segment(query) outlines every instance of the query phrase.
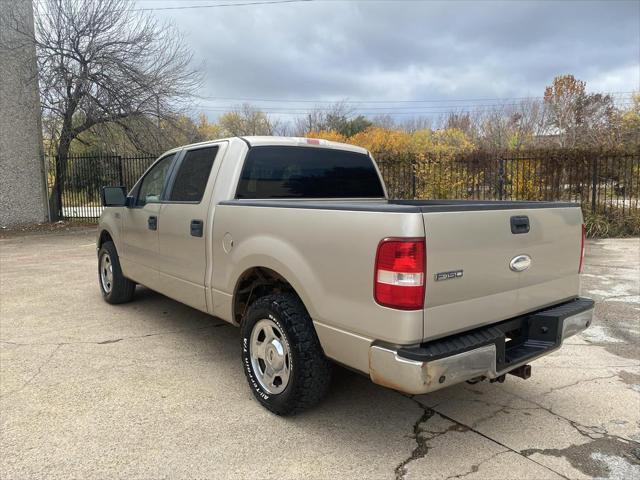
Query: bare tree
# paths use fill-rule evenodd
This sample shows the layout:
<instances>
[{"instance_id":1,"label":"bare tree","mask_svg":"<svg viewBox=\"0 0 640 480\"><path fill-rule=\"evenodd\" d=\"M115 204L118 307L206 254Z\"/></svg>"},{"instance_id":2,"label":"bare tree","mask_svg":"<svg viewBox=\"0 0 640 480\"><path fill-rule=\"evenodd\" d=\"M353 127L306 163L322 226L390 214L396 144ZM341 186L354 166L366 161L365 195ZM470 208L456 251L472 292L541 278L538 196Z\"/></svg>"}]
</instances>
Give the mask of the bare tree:
<instances>
[{"instance_id":1,"label":"bare tree","mask_svg":"<svg viewBox=\"0 0 640 480\"><path fill-rule=\"evenodd\" d=\"M43 113L52 135L53 150L58 157L60 168L54 187L54 193L66 171L68 156L72 142L81 134L98 125L117 123L126 131L130 130L131 120L155 118L158 125L163 118L171 119L179 109L179 105L193 96L201 81L200 73L192 65L192 55L173 25L159 23L154 17L135 8L133 0L42 0L35 4L35 36L24 30L24 40L35 43L38 57L38 75ZM50 199L52 215L56 218L61 212L55 195Z\"/></svg>"},{"instance_id":2,"label":"bare tree","mask_svg":"<svg viewBox=\"0 0 640 480\"><path fill-rule=\"evenodd\" d=\"M298 136L302 136L309 132L330 131L334 131L347 136L352 135L366 128L372 124L361 115L355 116L355 109L349 105L346 101L340 101L328 106L317 106L310 111L306 115L296 119L294 130Z\"/></svg>"},{"instance_id":3,"label":"bare tree","mask_svg":"<svg viewBox=\"0 0 640 480\"><path fill-rule=\"evenodd\" d=\"M430 130L434 127L434 123L431 117L425 116L417 116L404 120L401 124L401 129L407 132L411 133L422 130Z\"/></svg>"}]
</instances>

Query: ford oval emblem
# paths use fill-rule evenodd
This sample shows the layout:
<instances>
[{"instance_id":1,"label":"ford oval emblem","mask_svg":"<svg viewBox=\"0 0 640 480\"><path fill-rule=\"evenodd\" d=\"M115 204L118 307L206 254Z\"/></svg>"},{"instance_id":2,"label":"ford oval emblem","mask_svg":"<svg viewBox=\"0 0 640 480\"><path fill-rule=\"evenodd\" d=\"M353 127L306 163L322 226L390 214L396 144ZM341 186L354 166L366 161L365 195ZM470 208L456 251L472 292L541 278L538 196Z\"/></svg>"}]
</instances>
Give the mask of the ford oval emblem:
<instances>
[{"instance_id":1,"label":"ford oval emblem","mask_svg":"<svg viewBox=\"0 0 640 480\"><path fill-rule=\"evenodd\" d=\"M519 255L511 259L509 266L512 271L519 272L526 270L530 267L531 263L531 256L524 254L523 255Z\"/></svg>"}]
</instances>

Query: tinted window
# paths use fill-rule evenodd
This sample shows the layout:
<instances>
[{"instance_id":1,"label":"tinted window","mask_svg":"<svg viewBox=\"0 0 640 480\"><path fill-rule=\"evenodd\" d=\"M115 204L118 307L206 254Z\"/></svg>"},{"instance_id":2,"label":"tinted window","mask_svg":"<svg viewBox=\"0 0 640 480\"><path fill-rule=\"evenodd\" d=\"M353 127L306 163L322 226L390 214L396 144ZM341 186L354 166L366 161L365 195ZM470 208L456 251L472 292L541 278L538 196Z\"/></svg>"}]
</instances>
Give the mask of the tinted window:
<instances>
[{"instance_id":1,"label":"tinted window","mask_svg":"<svg viewBox=\"0 0 640 480\"><path fill-rule=\"evenodd\" d=\"M307 147L262 146L252 148L247 155L237 190L237 198L379 198L384 196L383 189L372 160L367 155L348 151Z\"/></svg>"},{"instance_id":2,"label":"tinted window","mask_svg":"<svg viewBox=\"0 0 640 480\"><path fill-rule=\"evenodd\" d=\"M184 158L181 163L174 183L170 197L170 201L183 201L200 202L202 198L218 148L217 146L187 151Z\"/></svg>"},{"instance_id":3,"label":"tinted window","mask_svg":"<svg viewBox=\"0 0 640 480\"><path fill-rule=\"evenodd\" d=\"M143 206L149 203L156 203L160 202L160 199L168 171L175 154L172 154L165 157L155 164L153 168L143 178L136 204L139 206Z\"/></svg>"}]
</instances>

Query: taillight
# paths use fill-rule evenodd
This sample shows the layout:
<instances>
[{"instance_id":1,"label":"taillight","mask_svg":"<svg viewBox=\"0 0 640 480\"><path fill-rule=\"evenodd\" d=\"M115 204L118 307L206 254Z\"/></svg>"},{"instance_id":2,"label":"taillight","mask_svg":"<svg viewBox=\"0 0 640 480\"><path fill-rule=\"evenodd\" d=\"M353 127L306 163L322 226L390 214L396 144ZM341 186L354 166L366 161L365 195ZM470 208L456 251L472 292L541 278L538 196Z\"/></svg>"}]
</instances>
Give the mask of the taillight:
<instances>
[{"instance_id":1,"label":"taillight","mask_svg":"<svg viewBox=\"0 0 640 480\"><path fill-rule=\"evenodd\" d=\"M580 261L579 264L579 273L582 273L584 263L585 249L585 241L586 233L585 224L582 224L581 243Z\"/></svg>"},{"instance_id":2,"label":"taillight","mask_svg":"<svg viewBox=\"0 0 640 480\"><path fill-rule=\"evenodd\" d=\"M425 254L425 238L388 238L381 241L377 250L374 275L374 299L381 305L397 309L408 310L422 309L424 304L426 259Z\"/></svg>"}]
</instances>

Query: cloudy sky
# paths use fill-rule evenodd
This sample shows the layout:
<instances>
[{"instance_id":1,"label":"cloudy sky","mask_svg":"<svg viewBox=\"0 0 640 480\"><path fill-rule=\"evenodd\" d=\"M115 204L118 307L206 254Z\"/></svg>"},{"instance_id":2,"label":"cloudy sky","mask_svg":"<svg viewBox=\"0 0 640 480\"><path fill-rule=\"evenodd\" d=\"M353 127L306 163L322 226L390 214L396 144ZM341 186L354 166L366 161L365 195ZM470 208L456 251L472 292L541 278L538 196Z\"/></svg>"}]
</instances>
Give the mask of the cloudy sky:
<instances>
[{"instance_id":1,"label":"cloudy sky","mask_svg":"<svg viewBox=\"0 0 640 480\"><path fill-rule=\"evenodd\" d=\"M587 82L590 91L627 92L640 89L640 1L474 1L334 1L328 0L256 5L237 5L214 8L184 8L195 6L266 1L258 0L137 0L138 7L155 9L152 14L172 21L185 34L197 60L203 62L206 81L199 107L214 118L218 111L248 100L273 112L282 111L291 114L319 102L341 100L375 102L358 105L364 113L435 112L454 105L494 104L497 100L542 95L544 88L557 74L570 73ZM402 103L402 101L429 100L421 103ZM619 93L622 101L629 94Z\"/></svg>"}]
</instances>

